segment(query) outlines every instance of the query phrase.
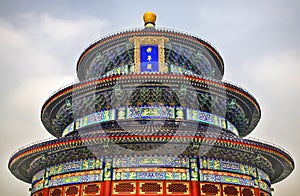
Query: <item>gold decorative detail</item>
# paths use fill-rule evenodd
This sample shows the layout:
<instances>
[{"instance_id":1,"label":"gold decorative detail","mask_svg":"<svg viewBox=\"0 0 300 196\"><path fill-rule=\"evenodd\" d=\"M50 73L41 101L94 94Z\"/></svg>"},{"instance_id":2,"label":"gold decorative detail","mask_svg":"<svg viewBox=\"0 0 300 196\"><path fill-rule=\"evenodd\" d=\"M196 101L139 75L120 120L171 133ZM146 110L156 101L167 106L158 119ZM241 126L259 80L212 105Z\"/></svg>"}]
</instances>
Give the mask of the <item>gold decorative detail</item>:
<instances>
[{"instance_id":1,"label":"gold decorative detail","mask_svg":"<svg viewBox=\"0 0 300 196\"><path fill-rule=\"evenodd\" d=\"M140 73L140 46L143 45L158 45L158 58L159 72L163 73L167 72L167 69L165 65L164 64L165 61L164 56L164 46L169 40L169 39L165 37L148 36L144 36L142 37L136 37L130 38L130 42L134 44L134 69L135 73Z\"/></svg>"},{"instance_id":2,"label":"gold decorative detail","mask_svg":"<svg viewBox=\"0 0 300 196\"><path fill-rule=\"evenodd\" d=\"M150 181L146 182L140 182L139 187L139 194L142 195L153 194L158 195L162 195L163 193L163 183L161 182L153 181Z\"/></svg>"},{"instance_id":3,"label":"gold decorative detail","mask_svg":"<svg viewBox=\"0 0 300 196\"><path fill-rule=\"evenodd\" d=\"M225 196L229 196L233 194L231 193L226 194L226 189L233 189L229 191L232 191L233 190L237 192L237 195L241 195L239 194L240 190L239 192L239 186L229 185L223 185L222 189L223 187L223 195Z\"/></svg>"},{"instance_id":4,"label":"gold decorative detail","mask_svg":"<svg viewBox=\"0 0 300 196\"><path fill-rule=\"evenodd\" d=\"M179 183L175 182L177 183L173 182L167 182L166 185L166 194L169 195L180 194L189 195L190 193L190 184L187 182L181 182ZM182 186L186 188L186 191L184 192L173 192L170 190L171 186Z\"/></svg>"},{"instance_id":5,"label":"gold decorative detail","mask_svg":"<svg viewBox=\"0 0 300 196\"><path fill-rule=\"evenodd\" d=\"M244 194L246 194L243 192L247 192L245 191L250 192L251 192L253 196L254 195L255 195L254 189L249 187L241 187L241 193Z\"/></svg>"},{"instance_id":6,"label":"gold decorative detail","mask_svg":"<svg viewBox=\"0 0 300 196\"><path fill-rule=\"evenodd\" d=\"M89 183L91 184L86 184L82 186L82 195L85 196L93 195L94 196L98 196L98 195L100 196L101 184L99 183Z\"/></svg>"},{"instance_id":7,"label":"gold decorative detail","mask_svg":"<svg viewBox=\"0 0 300 196\"><path fill-rule=\"evenodd\" d=\"M51 188L49 192L50 192L50 195L54 195L56 192L56 194L60 194L61 196L62 192L62 187L54 187L56 188Z\"/></svg>"},{"instance_id":8,"label":"gold decorative detail","mask_svg":"<svg viewBox=\"0 0 300 196\"><path fill-rule=\"evenodd\" d=\"M135 195L136 193L136 183L134 182L113 182L112 189L112 194L115 195Z\"/></svg>"},{"instance_id":9,"label":"gold decorative detail","mask_svg":"<svg viewBox=\"0 0 300 196\"><path fill-rule=\"evenodd\" d=\"M70 196L68 195L75 196L79 196L80 192L80 186L78 185L76 186L68 186L64 187L64 196Z\"/></svg>"},{"instance_id":10,"label":"gold decorative detail","mask_svg":"<svg viewBox=\"0 0 300 196\"><path fill-rule=\"evenodd\" d=\"M153 12L147 12L145 13L144 14L143 18L145 26L146 27L148 28L149 26L150 28L153 27L151 28L155 27L156 18L156 14Z\"/></svg>"},{"instance_id":11,"label":"gold decorative detail","mask_svg":"<svg viewBox=\"0 0 300 196\"><path fill-rule=\"evenodd\" d=\"M216 195L214 196L221 196L221 190L220 192L221 188L220 184L217 184L213 183L215 184L211 183L200 183L200 195L207 196L212 194L208 193L207 195L205 191L203 191L203 187L206 185L215 186L217 189L217 193L213 193Z\"/></svg>"}]
</instances>

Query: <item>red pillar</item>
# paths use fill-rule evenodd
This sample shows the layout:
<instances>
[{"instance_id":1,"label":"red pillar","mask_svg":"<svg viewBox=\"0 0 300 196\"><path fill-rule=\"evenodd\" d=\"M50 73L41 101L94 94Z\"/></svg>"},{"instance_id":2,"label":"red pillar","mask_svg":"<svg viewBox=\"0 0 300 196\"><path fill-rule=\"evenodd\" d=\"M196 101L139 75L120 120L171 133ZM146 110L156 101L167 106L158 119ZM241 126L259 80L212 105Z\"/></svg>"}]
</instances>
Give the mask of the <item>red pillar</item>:
<instances>
[{"instance_id":1,"label":"red pillar","mask_svg":"<svg viewBox=\"0 0 300 196\"><path fill-rule=\"evenodd\" d=\"M49 188L44 188L43 191L43 196L49 196Z\"/></svg>"},{"instance_id":2,"label":"red pillar","mask_svg":"<svg viewBox=\"0 0 300 196\"><path fill-rule=\"evenodd\" d=\"M200 192L199 187L200 186L198 181L192 181L191 184L191 196L200 196Z\"/></svg>"},{"instance_id":3,"label":"red pillar","mask_svg":"<svg viewBox=\"0 0 300 196\"><path fill-rule=\"evenodd\" d=\"M220 196L224 196L223 188L223 184L220 184Z\"/></svg>"},{"instance_id":4,"label":"red pillar","mask_svg":"<svg viewBox=\"0 0 300 196\"><path fill-rule=\"evenodd\" d=\"M254 188L254 195L256 196L260 196L260 192L259 188L255 187L257 188Z\"/></svg>"},{"instance_id":5,"label":"red pillar","mask_svg":"<svg viewBox=\"0 0 300 196\"><path fill-rule=\"evenodd\" d=\"M105 181L103 183L104 188L103 186L103 195L101 196L110 196L111 194L111 181L109 180Z\"/></svg>"}]
</instances>

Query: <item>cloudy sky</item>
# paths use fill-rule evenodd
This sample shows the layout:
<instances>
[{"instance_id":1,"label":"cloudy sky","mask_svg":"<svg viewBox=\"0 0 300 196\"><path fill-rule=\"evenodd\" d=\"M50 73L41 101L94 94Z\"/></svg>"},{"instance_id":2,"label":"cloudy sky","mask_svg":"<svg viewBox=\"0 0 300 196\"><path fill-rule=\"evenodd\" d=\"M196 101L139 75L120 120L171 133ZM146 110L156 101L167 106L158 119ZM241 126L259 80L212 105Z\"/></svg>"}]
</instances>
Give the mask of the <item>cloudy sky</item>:
<instances>
[{"instance_id":1,"label":"cloudy sky","mask_svg":"<svg viewBox=\"0 0 300 196\"><path fill-rule=\"evenodd\" d=\"M20 181L10 174L7 168L8 161L10 154L20 147L39 140L51 137L46 131L40 121L40 110L43 103L55 90L76 80L75 71L75 64L82 51L91 43L104 35L117 31L130 28L143 26L142 16L145 11L155 11L158 17L157 22L157 27L169 27L199 35L212 43L221 53L225 61L225 74L224 79L239 84L255 95L262 109L262 118L258 126L250 136L268 141L286 148L294 157L296 164L296 169L287 179L274 185L275 191L273 196L299 196L299 190L300 172L297 166L297 162L300 158L300 104L300 54L300 0L253 0L249 1L233 0L213 0L209 1L197 0L162 0L143 1L137 0L90 0L86 1L70 0L54 0L50 1L28 0L24 1L0 0L0 88L1 92L0 101L1 114L0 161L0 179L1 195L10 196L24 196L29 195L28 188L31 186Z\"/></svg>"}]
</instances>

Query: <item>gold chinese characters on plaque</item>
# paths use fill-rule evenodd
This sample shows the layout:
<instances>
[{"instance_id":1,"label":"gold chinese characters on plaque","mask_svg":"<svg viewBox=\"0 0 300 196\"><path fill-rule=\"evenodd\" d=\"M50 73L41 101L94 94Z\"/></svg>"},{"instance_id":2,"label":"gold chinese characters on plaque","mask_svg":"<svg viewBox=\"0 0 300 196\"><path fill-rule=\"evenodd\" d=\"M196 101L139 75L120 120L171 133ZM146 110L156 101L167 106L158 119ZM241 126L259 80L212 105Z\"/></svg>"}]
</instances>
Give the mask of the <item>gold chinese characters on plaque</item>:
<instances>
[{"instance_id":1,"label":"gold chinese characters on plaque","mask_svg":"<svg viewBox=\"0 0 300 196\"><path fill-rule=\"evenodd\" d=\"M135 66L134 69L135 73L153 72L156 73L160 72L161 73L167 72L167 69L164 64L165 60L164 53L164 47L165 43L169 41L169 39L165 37L148 36L145 36L141 37L134 37L130 39L130 42L134 44L134 62Z\"/></svg>"}]
</instances>

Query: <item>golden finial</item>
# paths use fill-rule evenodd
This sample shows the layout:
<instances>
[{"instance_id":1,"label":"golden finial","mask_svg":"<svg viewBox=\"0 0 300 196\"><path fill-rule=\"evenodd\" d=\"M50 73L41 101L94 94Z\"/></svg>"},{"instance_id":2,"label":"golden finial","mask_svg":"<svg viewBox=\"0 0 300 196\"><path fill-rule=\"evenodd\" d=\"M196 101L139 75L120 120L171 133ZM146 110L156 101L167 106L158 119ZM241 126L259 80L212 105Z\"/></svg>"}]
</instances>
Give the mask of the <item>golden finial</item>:
<instances>
[{"instance_id":1,"label":"golden finial","mask_svg":"<svg viewBox=\"0 0 300 196\"><path fill-rule=\"evenodd\" d=\"M153 12L147 12L145 13L144 14L143 18L145 25L145 27L148 28L154 28L155 26L156 18L156 14Z\"/></svg>"}]
</instances>

